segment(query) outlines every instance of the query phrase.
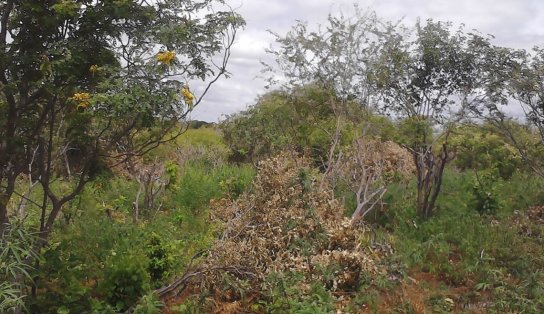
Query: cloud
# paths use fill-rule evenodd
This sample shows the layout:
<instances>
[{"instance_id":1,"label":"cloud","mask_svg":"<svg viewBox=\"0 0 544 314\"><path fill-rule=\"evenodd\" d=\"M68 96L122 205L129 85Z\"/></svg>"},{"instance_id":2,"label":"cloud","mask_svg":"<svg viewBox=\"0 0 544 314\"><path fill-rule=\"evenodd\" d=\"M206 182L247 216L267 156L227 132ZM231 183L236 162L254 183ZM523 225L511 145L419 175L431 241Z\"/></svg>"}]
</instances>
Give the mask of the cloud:
<instances>
[{"instance_id":1,"label":"cloud","mask_svg":"<svg viewBox=\"0 0 544 314\"><path fill-rule=\"evenodd\" d=\"M229 65L232 78L219 81L192 114L192 118L215 122L225 114L230 114L243 109L255 102L257 96L265 92L263 79L257 78L262 68L260 59L271 59L264 51L274 41L274 37L266 31L269 29L283 35L299 20L307 21L311 25L324 22L329 12L349 15L353 10L353 0L324 1L320 0L242 0L235 0L230 4L246 19L247 27L239 32ZM395 21L402 18L405 24L413 24L419 17L423 20L430 18L437 20L451 21L457 24L464 23L467 30L477 29L484 34L491 34L495 36L494 44L515 48L528 49L536 45L544 47L544 1L540 0L432 0L357 0L359 8L375 10L380 18Z\"/></svg>"}]
</instances>

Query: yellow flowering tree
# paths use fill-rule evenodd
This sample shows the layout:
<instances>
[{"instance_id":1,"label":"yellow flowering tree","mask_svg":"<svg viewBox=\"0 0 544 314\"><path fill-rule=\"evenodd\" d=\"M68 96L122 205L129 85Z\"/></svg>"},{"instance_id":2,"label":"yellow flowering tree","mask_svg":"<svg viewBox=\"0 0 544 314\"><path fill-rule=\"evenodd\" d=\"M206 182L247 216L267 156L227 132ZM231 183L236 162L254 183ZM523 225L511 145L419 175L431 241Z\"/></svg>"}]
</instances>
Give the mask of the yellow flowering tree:
<instances>
[{"instance_id":1,"label":"yellow flowering tree","mask_svg":"<svg viewBox=\"0 0 544 314\"><path fill-rule=\"evenodd\" d=\"M156 55L156 57L157 61L161 63L169 66L170 65L175 61L176 57L176 56L175 52L169 51L164 51L166 52L161 52Z\"/></svg>"},{"instance_id":2,"label":"yellow flowering tree","mask_svg":"<svg viewBox=\"0 0 544 314\"><path fill-rule=\"evenodd\" d=\"M39 231L41 246L45 243L63 207L81 193L85 185L108 167L122 163L132 156L140 155L185 132L184 121L187 115L201 100L205 93L196 98L183 83L192 80L204 81L206 92L226 71L231 47L238 31L244 24L244 20L221 0L153 1L136 1L130 0L98 1L62 0L43 1L33 0L23 1L7 0L0 3L2 18L0 25L0 155L0 238L9 227L11 214L8 210L16 192L16 183L23 173L36 180L44 194L42 205L33 204L40 220L35 226ZM68 184L63 190L55 189L50 183L61 178ZM211 62L217 58L222 58L224 62Z\"/></svg>"},{"instance_id":3,"label":"yellow flowering tree","mask_svg":"<svg viewBox=\"0 0 544 314\"><path fill-rule=\"evenodd\" d=\"M80 109L87 109L90 103L89 104L90 97L91 97L89 93L82 92L80 93L75 93L72 97L68 98L76 103L77 103L77 108Z\"/></svg>"},{"instance_id":4,"label":"yellow flowering tree","mask_svg":"<svg viewBox=\"0 0 544 314\"><path fill-rule=\"evenodd\" d=\"M186 85L181 89L181 93L185 102L187 105L189 110L192 110L193 108L195 97L193 93L190 90L188 85Z\"/></svg>"}]
</instances>

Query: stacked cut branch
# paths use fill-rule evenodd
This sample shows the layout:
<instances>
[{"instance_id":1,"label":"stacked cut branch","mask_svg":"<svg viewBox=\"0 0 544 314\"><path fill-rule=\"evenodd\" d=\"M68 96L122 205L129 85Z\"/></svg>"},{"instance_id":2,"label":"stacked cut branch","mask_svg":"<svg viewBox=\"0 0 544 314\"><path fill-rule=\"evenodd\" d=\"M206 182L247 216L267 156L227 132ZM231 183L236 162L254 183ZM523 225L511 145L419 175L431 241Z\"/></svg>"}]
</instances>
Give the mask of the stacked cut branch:
<instances>
[{"instance_id":1,"label":"stacked cut branch","mask_svg":"<svg viewBox=\"0 0 544 314\"><path fill-rule=\"evenodd\" d=\"M370 249L360 245L364 238L370 236L364 224L352 225L349 218L344 217L344 209L334 197L332 188L318 189L315 177L320 174L310 167L310 160L302 157L292 157L293 153L286 153L260 163L257 176L251 191L234 201L226 199L212 201L211 220L221 225L217 234L218 238L199 267L191 271L171 286L160 290L162 294L173 292L178 293L186 286L196 286L202 291L225 291L225 275L229 278L228 283L237 282L258 295L265 295L269 284L267 279L271 274L304 273L304 278L299 285L300 291L306 291L312 282L321 281L333 292L341 294L357 286L363 272L374 273L382 271L377 262L379 254L374 253L370 259ZM319 270L334 265L335 269L333 280L326 279Z\"/></svg>"}]
</instances>

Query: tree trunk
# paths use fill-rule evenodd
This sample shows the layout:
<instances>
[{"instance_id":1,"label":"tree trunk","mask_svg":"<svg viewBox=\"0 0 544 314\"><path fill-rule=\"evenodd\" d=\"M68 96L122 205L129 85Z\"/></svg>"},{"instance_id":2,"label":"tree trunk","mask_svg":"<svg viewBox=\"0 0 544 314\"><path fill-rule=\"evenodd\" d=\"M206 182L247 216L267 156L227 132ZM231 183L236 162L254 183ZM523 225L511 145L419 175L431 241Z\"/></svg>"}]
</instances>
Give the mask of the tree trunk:
<instances>
[{"instance_id":1,"label":"tree trunk","mask_svg":"<svg viewBox=\"0 0 544 314\"><path fill-rule=\"evenodd\" d=\"M442 145L439 158L434 154L431 147L427 147L423 148L418 151L413 150L413 155L416 163L417 179L417 212L420 217L424 219L427 219L431 217L435 208L436 201L441 189L442 179L446 164L449 160L449 154L446 143Z\"/></svg>"},{"instance_id":2,"label":"tree trunk","mask_svg":"<svg viewBox=\"0 0 544 314\"><path fill-rule=\"evenodd\" d=\"M0 238L4 236L4 232L7 228L9 224L9 218L7 214L7 204L6 199L4 195L0 196Z\"/></svg>"},{"instance_id":3,"label":"tree trunk","mask_svg":"<svg viewBox=\"0 0 544 314\"><path fill-rule=\"evenodd\" d=\"M4 189L0 194L0 237L3 237L4 232L8 227L10 222L8 212L8 205L12 195L15 190L15 180L8 177L7 184L6 188L0 187L0 189Z\"/></svg>"},{"instance_id":4,"label":"tree trunk","mask_svg":"<svg viewBox=\"0 0 544 314\"><path fill-rule=\"evenodd\" d=\"M139 201L142 190L142 185L140 182L139 187L138 192L137 192L135 200L132 205L132 221L135 225L137 223L139 216Z\"/></svg>"}]
</instances>

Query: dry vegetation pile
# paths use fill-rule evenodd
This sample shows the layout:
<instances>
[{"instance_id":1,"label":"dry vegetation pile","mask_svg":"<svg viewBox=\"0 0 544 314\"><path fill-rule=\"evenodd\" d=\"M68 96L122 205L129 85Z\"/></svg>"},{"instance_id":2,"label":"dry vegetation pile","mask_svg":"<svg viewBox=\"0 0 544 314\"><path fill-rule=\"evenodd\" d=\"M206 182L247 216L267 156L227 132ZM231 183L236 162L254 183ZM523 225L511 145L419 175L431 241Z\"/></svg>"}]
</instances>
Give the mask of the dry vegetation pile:
<instances>
[{"instance_id":1,"label":"dry vegetation pile","mask_svg":"<svg viewBox=\"0 0 544 314\"><path fill-rule=\"evenodd\" d=\"M516 211L513 217L512 222L512 227L516 227L521 235L537 239L542 237L542 234L544 222L544 206L534 206L525 211Z\"/></svg>"},{"instance_id":2,"label":"dry vegetation pile","mask_svg":"<svg viewBox=\"0 0 544 314\"><path fill-rule=\"evenodd\" d=\"M362 148L363 151L366 152L367 156L365 156L365 163L369 166L377 167L378 166L382 167L383 172L386 176L397 175L401 178L411 178L416 170L412 155L409 151L398 144L391 141L387 141L383 142L379 140L360 140L356 147Z\"/></svg>"},{"instance_id":3,"label":"dry vegetation pile","mask_svg":"<svg viewBox=\"0 0 544 314\"><path fill-rule=\"evenodd\" d=\"M262 282L270 273L301 272L305 274L306 282L301 282L301 290L311 282L321 280L319 268L337 265L338 270L329 285L331 290L340 290L355 286L362 271L369 272L378 272L376 264L358 244L365 231L364 225L350 227L350 220L344 217L344 209L334 197L331 190L318 190L315 179L311 177L310 161L304 158L292 158L287 153L260 163L257 177L252 192L235 201L221 200L213 202L213 220L220 221L224 226L220 238L213 247L206 263L209 268L220 265L229 266L235 265L247 274L252 273L254 277L244 278ZM213 274L208 277L210 285L217 282L220 278Z\"/></svg>"},{"instance_id":4,"label":"dry vegetation pile","mask_svg":"<svg viewBox=\"0 0 544 314\"><path fill-rule=\"evenodd\" d=\"M370 249L361 245L364 237L368 238L370 231L362 224L352 225L349 219L344 216L344 209L334 197L331 189L317 189L316 173L310 168L310 159L298 157L285 153L274 158L263 161L259 164L257 177L251 190L236 200L223 199L212 201L212 221L219 222L218 239L195 274L199 279L193 281L192 289L197 285L199 290L220 294L222 301L235 301L241 299L243 295L261 295L269 289L267 279L272 274L302 274L298 289L303 292L309 291L311 283L320 282L334 294L341 295L357 288L363 274L371 274L383 273L378 261L385 252L373 251L371 255Z\"/></svg>"}]
</instances>

